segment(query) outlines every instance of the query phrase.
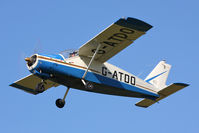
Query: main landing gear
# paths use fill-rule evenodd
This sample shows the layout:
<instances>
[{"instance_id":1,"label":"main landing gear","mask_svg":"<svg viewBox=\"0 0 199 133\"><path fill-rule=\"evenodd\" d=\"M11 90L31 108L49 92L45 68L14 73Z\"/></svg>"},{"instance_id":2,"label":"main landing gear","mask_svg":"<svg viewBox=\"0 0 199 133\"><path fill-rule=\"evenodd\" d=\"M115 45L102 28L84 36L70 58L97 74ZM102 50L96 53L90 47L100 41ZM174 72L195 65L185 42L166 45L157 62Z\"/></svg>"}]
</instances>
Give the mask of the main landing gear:
<instances>
[{"instance_id":1,"label":"main landing gear","mask_svg":"<svg viewBox=\"0 0 199 133\"><path fill-rule=\"evenodd\" d=\"M91 90L94 88L93 84L90 82L86 82L85 87L86 89Z\"/></svg>"},{"instance_id":2,"label":"main landing gear","mask_svg":"<svg viewBox=\"0 0 199 133\"><path fill-rule=\"evenodd\" d=\"M65 99L67 95L70 88L68 87L63 98L64 99L57 99L56 102L55 102L57 107L59 108L63 108L65 104Z\"/></svg>"},{"instance_id":3,"label":"main landing gear","mask_svg":"<svg viewBox=\"0 0 199 133\"><path fill-rule=\"evenodd\" d=\"M45 91L45 86L44 85L45 83L42 79L42 82L37 84L35 88L35 91L39 93L41 93Z\"/></svg>"},{"instance_id":4,"label":"main landing gear","mask_svg":"<svg viewBox=\"0 0 199 133\"><path fill-rule=\"evenodd\" d=\"M87 81L86 82L83 78L82 80L82 84L83 83L86 89L91 90L94 88L93 84L91 82Z\"/></svg>"},{"instance_id":5,"label":"main landing gear","mask_svg":"<svg viewBox=\"0 0 199 133\"><path fill-rule=\"evenodd\" d=\"M93 84L92 83L87 81L87 82L84 80L92 63L100 48L101 44L99 43L97 46L97 48L94 53L91 59L85 72L82 78L81 79L81 80L84 85L86 89L91 90L93 89Z\"/></svg>"}]
</instances>

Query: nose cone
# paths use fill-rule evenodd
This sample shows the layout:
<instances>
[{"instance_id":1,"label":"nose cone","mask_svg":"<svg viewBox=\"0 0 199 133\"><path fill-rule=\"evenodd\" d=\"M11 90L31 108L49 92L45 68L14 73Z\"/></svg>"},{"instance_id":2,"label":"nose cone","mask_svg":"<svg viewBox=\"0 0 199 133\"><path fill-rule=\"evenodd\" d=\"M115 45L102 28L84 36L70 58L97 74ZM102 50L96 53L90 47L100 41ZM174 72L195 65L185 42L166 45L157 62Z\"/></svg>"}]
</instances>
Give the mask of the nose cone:
<instances>
[{"instance_id":1,"label":"nose cone","mask_svg":"<svg viewBox=\"0 0 199 133\"><path fill-rule=\"evenodd\" d=\"M30 58L28 57L26 58L25 59L26 62L30 62Z\"/></svg>"}]
</instances>

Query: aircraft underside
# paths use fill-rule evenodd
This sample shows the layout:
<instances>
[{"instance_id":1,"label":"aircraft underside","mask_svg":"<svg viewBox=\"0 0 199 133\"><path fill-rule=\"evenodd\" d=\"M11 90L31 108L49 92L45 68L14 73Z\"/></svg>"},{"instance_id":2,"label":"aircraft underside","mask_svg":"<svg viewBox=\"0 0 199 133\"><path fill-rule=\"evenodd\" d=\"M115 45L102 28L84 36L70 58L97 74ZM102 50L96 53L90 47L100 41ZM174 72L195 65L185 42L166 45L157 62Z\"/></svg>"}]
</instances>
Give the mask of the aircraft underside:
<instances>
[{"instance_id":1,"label":"aircraft underside","mask_svg":"<svg viewBox=\"0 0 199 133\"><path fill-rule=\"evenodd\" d=\"M152 96L140 93L127 90L126 90L123 88L118 88L111 86L106 85L88 81L87 83L92 84L92 86L91 88L87 87L85 87L81 80L78 78L73 77L71 76L55 75L56 78L52 79L52 81L56 82L65 86L76 89L86 91L98 93L111 95L124 96L129 97L146 98L158 98Z\"/></svg>"}]
</instances>

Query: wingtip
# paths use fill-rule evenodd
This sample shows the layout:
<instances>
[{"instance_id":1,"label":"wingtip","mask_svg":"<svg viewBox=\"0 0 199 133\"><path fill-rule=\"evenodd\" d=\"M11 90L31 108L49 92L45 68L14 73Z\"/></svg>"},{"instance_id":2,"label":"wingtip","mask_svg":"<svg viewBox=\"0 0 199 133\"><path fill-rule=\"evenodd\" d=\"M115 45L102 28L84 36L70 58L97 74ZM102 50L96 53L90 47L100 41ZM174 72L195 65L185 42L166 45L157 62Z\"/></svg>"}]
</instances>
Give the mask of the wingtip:
<instances>
[{"instance_id":1,"label":"wingtip","mask_svg":"<svg viewBox=\"0 0 199 133\"><path fill-rule=\"evenodd\" d=\"M115 21L115 24L125 27L130 28L141 31L146 32L153 27L153 26L141 20L135 18L129 17L125 18L124 17L120 18L116 23Z\"/></svg>"},{"instance_id":2,"label":"wingtip","mask_svg":"<svg viewBox=\"0 0 199 133\"><path fill-rule=\"evenodd\" d=\"M181 83L175 83L173 84L178 85L186 87L190 85L191 84Z\"/></svg>"},{"instance_id":3,"label":"wingtip","mask_svg":"<svg viewBox=\"0 0 199 133\"><path fill-rule=\"evenodd\" d=\"M12 84L8 84L10 85L8 86L15 87L15 83L10 83Z\"/></svg>"},{"instance_id":4,"label":"wingtip","mask_svg":"<svg viewBox=\"0 0 199 133\"><path fill-rule=\"evenodd\" d=\"M149 106L141 106L137 104L134 105L141 108L147 108Z\"/></svg>"}]
</instances>

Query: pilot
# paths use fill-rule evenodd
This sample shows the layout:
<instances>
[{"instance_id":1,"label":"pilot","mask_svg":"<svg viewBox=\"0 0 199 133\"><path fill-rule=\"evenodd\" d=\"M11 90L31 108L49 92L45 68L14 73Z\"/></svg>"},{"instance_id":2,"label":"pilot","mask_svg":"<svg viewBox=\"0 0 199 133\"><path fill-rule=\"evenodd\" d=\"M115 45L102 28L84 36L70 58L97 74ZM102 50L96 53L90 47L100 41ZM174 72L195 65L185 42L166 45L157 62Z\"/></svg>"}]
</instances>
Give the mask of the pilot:
<instances>
[{"instance_id":1,"label":"pilot","mask_svg":"<svg viewBox=\"0 0 199 133\"><path fill-rule=\"evenodd\" d=\"M73 51L75 52L70 53L69 56L69 57L73 57L76 56L77 52Z\"/></svg>"}]
</instances>

